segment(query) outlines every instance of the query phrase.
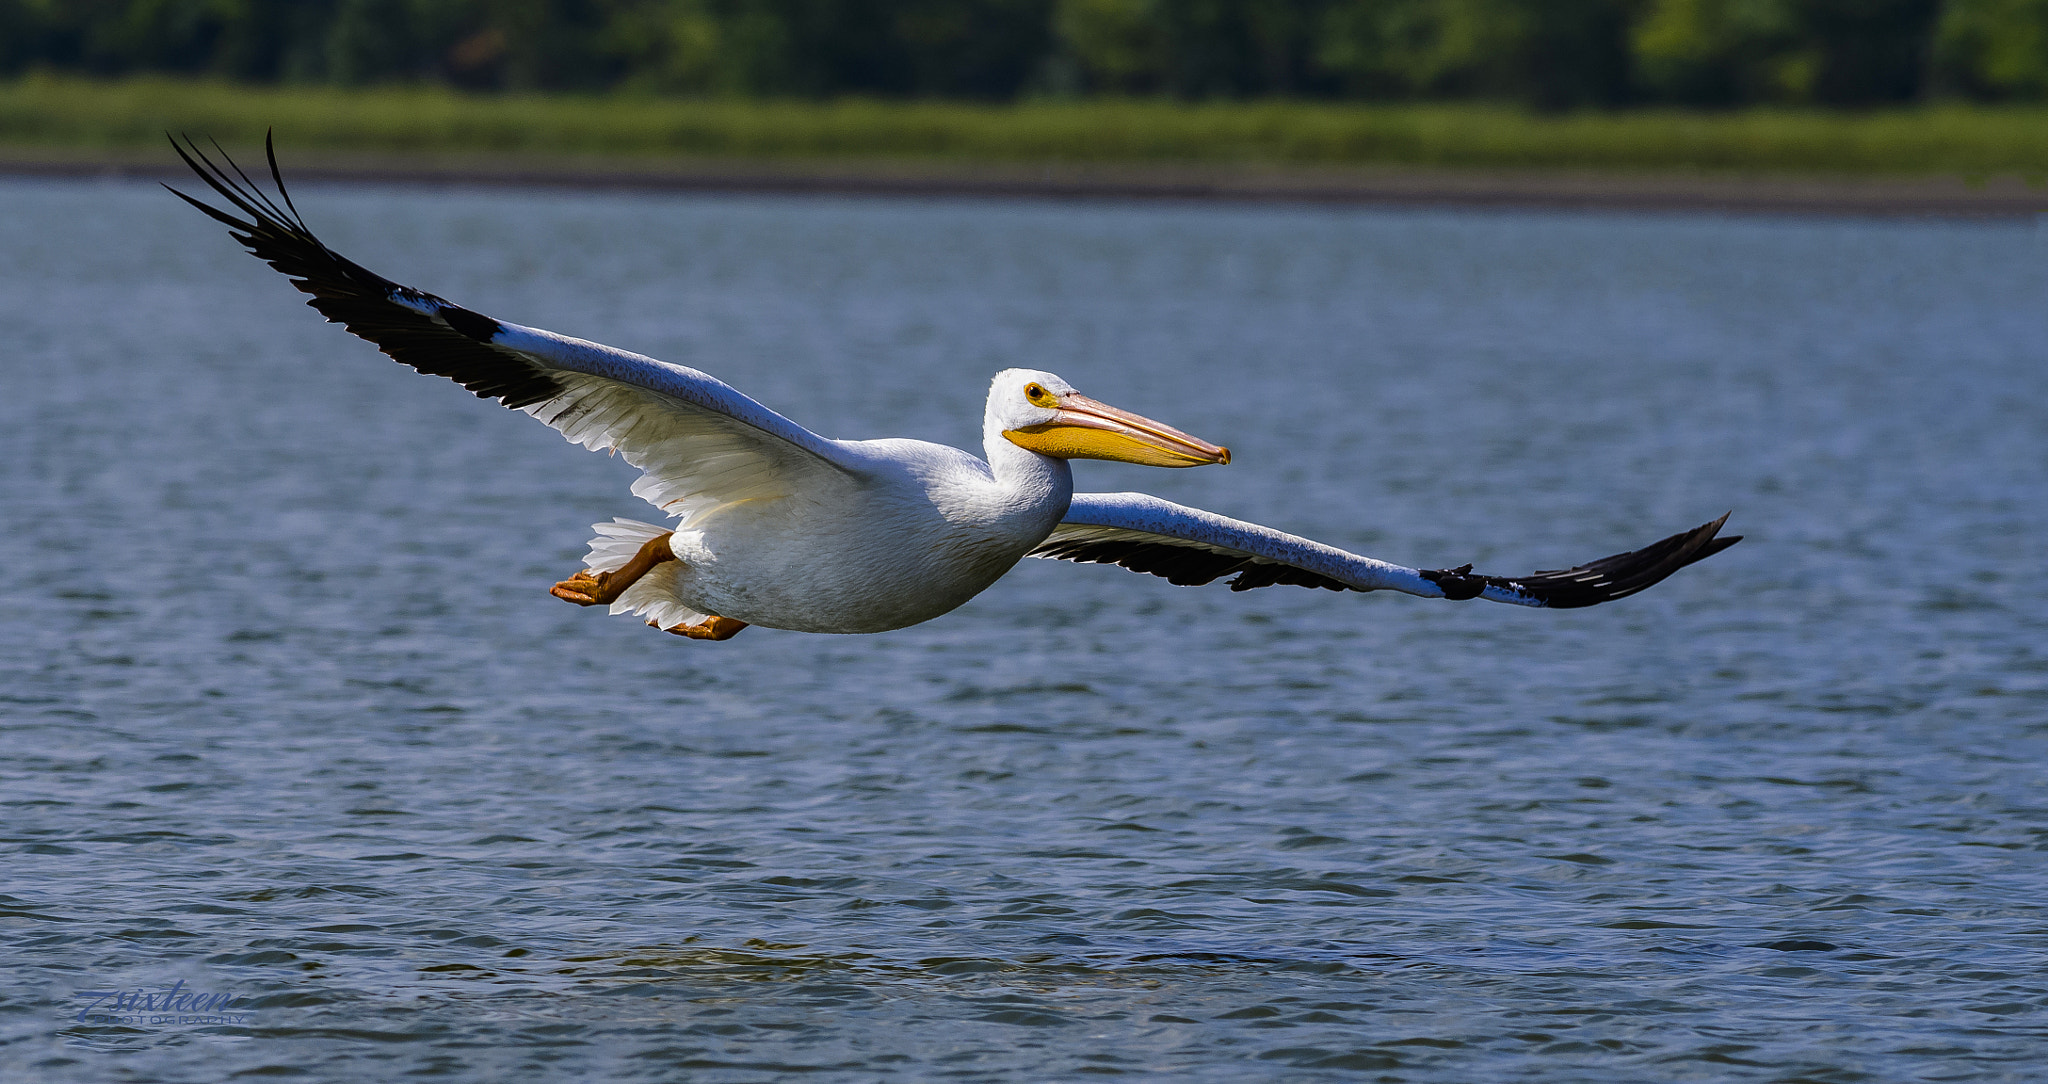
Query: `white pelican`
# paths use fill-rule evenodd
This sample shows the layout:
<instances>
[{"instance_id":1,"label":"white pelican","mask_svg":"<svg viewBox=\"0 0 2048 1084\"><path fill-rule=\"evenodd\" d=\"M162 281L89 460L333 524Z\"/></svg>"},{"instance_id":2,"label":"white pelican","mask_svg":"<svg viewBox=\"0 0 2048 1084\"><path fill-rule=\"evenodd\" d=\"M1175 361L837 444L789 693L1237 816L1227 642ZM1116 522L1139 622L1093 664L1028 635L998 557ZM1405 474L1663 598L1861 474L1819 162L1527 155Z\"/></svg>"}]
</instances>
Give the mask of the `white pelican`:
<instances>
[{"instance_id":1,"label":"white pelican","mask_svg":"<svg viewBox=\"0 0 2048 1084\"><path fill-rule=\"evenodd\" d=\"M189 141L178 152L197 175L247 219L171 191L227 227L242 244L312 297L307 304L404 364L534 416L590 450L614 451L643 472L631 490L678 521L667 528L623 519L596 526L585 570L551 588L555 597L643 617L650 626L697 639L725 640L750 624L820 633L872 633L902 628L943 615L980 593L1026 556L1114 564L1191 586L1234 574L1233 591L1279 584L1560 608L1588 606L1633 594L1740 540L1716 535L1728 516L1638 550L1566 570L1503 578L1454 569L1418 570L1368 558L1275 530L1135 493L1074 493L1068 460L1091 457L1175 468L1230 462L1227 449L1086 397L1051 372L1009 368L994 377L984 413L984 459L947 446L906 439L840 441L815 435L705 373L614 348L494 319L381 277L330 251L310 232L286 193L269 140L266 149L279 203L267 197L230 159L222 169Z\"/></svg>"}]
</instances>

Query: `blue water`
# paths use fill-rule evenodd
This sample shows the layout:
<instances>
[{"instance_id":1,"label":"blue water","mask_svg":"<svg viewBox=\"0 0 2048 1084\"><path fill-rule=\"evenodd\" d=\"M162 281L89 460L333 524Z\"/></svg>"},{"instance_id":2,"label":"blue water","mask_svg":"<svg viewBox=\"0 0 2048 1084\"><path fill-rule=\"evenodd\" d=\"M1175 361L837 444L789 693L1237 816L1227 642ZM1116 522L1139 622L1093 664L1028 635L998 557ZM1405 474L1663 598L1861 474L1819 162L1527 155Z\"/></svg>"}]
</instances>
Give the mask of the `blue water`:
<instances>
[{"instance_id":1,"label":"blue water","mask_svg":"<svg viewBox=\"0 0 2048 1084\"><path fill-rule=\"evenodd\" d=\"M694 643L548 598L599 519L644 516L624 464L570 447L544 427L393 364L304 308L288 285L162 191L142 184L0 181L0 925L0 1076L10 1081L566 1079L1030 1082L1098 1074L1177 1081L2038 1080L2048 1056L2048 596L2048 245L2030 226L1687 217L635 196L305 187L297 202L333 246L376 269L488 313L701 366L829 436L909 435L974 446L988 375L1010 364L1051 368L1089 393L1232 446L1233 466L1183 471L1082 463L1083 489L1143 489L1399 562L1516 574L1625 550L1729 511L1747 542L1634 599L1573 613L1314 591L1189 589L1110 568L1031 562L952 616L887 636L820 637L751 628L729 643ZM166 989L233 998L217 1021L169 1018L129 998Z\"/></svg>"}]
</instances>

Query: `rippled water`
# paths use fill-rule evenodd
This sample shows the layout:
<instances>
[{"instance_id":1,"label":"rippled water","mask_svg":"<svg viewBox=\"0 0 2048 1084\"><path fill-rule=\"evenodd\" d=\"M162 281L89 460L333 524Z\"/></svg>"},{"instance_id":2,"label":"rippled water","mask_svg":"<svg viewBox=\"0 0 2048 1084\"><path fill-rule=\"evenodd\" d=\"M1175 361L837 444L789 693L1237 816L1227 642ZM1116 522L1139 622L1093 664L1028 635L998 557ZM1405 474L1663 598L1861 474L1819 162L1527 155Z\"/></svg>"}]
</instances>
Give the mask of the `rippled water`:
<instances>
[{"instance_id":1,"label":"rippled water","mask_svg":"<svg viewBox=\"0 0 2048 1084\"><path fill-rule=\"evenodd\" d=\"M900 633L847 639L751 630L727 644L689 642L549 599L597 519L649 514L625 492L631 470L385 359L320 320L213 226L146 185L0 182L0 525L0 1077L54 1081L397 1078L727 1080L1048 1080L1102 1073L1181 1080L2016 1080L2040 1073L2048 1006L2048 727L2047 244L2020 226L960 202L880 202L307 188L298 202L333 245L378 269L490 313L699 365L832 436L913 435L972 445L988 374L1024 363L1233 447L1234 466L1177 472L1083 463L1084 489L1142 488L1404 562L1526 572L1625 549L1732 509L1747 543L1634 600L1573 613L1292 590L1183 589L1114 569L1032 562L955 615ZM80 992L230 995L227 1024L172 1020Z\"/></svg>"}]
</instances>

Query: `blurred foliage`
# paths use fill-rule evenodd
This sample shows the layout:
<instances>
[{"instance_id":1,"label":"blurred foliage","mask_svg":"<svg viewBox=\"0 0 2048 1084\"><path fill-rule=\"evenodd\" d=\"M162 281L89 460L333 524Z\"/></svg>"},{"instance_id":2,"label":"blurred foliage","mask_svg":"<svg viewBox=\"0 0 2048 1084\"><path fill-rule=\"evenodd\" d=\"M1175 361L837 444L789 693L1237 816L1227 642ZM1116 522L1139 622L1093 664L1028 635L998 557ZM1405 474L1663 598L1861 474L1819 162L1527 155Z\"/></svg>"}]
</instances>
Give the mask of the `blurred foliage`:
<instances>
[{"instance_id":1,"label":"blurred foliage","mask_svg":"<svg viewBox=\"0 0 2048 1084\"><path fill-rule=\"evenodd\" d=\"M2048 0L1951 0L1944 12L1934 46L1935 74L1949 85L1943 88L1978 98L2035 100L2048 99Z\"/></svg>"},{"instance_id":2,"label":"blurred foliage","mask_svg":"<svg viewBox=\"0 0 2048 1084\"><path fill-rule=\"evenodd\" d=\"M153 76L108 80L43 75L0 83L0 146L33 160L37 148L135 150L161 162L165 130L211 134L238 152L259 145L271 126L289 152L390 152L462 161L474 154L589 156L594 164L638 157L876 159L890 162L1175 163L1329 166L1382 165L1477 168L1865 174L2048 175L2048 107L1948 105L1858 111L1769 108L1724 112L1656 108L1538 114L1499 104L1127 99L991 103L843 98L829 103L629 94L477 93L436 86L344 88L247 84Z\"/></svg>"},{"instance_id":3,"label":"blurred foliage","mask_svg":"<svg viewBox=\"0 0 2048 1084\"><path fill-rule=\"evenodd\" d=\"M1774 105L1874 106L1943 96L1993 100L2048 99L2048 0L0 0L0 77L40 72L101 76L168 74L279 84L433 84L472 90L614 91L744 97L921 97L992 100L1103 95L1196 99L1273 97L1509 101L1544 109L1672 104L1711 107Z\"/></svg>"},{"instance_id":4,"label":"blurred foliage","mask_svg":"<svg viewBox=\"0 0 2048 1084\"><path fill-rule=\"evenodd\" d=\"M1321 21L1317 58L1322 68L1337 76L1348 93L1363 97L1472 97L1521 100L1545 108L1621 105L1632 97L1627 39L1631 4L1617 0L1344 0L1330 4Z\"/></svg>"}]
</instances>

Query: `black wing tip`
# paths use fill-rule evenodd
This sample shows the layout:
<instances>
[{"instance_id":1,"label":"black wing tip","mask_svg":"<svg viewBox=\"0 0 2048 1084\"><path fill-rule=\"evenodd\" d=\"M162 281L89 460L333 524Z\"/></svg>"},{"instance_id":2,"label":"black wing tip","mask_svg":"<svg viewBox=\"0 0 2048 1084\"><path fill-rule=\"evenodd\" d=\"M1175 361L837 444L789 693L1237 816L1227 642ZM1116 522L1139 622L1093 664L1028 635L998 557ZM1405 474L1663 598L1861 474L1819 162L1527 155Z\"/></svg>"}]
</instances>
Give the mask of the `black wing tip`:
<instances>
[{"instance_id":1,"label":"black wing tip","mask_svg":"<svg viewBox=\"0 0 2048 1084\"><path fill-rule=\"evenodd\" d=\"M268 260L270 255L260 250L259 235L273 247L279 242L309 244L315 248L323 248L295 215L286 213L253 183L216 139L208 139L226 167L215 162L189 133L174 134L165 132L173 150L194 174L237 211L248 216L248 221L235 220L224 211L194 199L175 189L170 190L212 217L236 230L239 240L254 253ZM279 195L289 201L278 174Z\"/></svg>"},{"instance_id":2,"label":"black wing tip","mask_svg":"<svg viewBox=\"0 0 2048 1084\"><path fill-rule=\"evenodd\" d=\"M1709 541L1689 563L1695 563L1725 550L1742 541L1745 536L1738 535L1725 537L1717 537Z\"/></svg>"},{"instance_id":3,"label":"black wing tip","mask_svg":"<svg viewBox=\"0 0 2048 1084\"><path fill-rule=\"evenodd\" d=\"M244 248L287 277L299 291L311 295L306 304L419 372L451 378L481 398L495 399L514 409L555 398L564 388L545 368L521 356L491 348L492 341L505 329L498 321L429 294L403 287L333 252L311 232L293 204L276 157L274 129L265 132L265 155L275 193L274 199L214 140L209 139L219 163L190 136L167 135L175 152L229 209L220 208L165 185L174 195L227 227ZM424 303L434 311L423 313L415 303Z\"/></svg>"},{"instance_id":4,"label":"black wing tip","mask_svg":"<svg viewBox=\"0 0 2048 1084\"><path fill-rule=\"evenodd\" d=\"M1718 533L1733 512L1695 528L1675 534L1644 547L1563 570L1541 571L1525 577L1498 577L1473 574L1469 564L1456 569L1420 570L1421 577L1442 589L1447 600L1464 600L1479 597L1489 585L1514 592L1545 608L1560 609L1584 608L1632 595L1657 584L1679 570L1739 543L1744 536L1718 537Z\"/></svg>"}]
</instances>

